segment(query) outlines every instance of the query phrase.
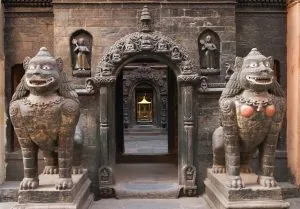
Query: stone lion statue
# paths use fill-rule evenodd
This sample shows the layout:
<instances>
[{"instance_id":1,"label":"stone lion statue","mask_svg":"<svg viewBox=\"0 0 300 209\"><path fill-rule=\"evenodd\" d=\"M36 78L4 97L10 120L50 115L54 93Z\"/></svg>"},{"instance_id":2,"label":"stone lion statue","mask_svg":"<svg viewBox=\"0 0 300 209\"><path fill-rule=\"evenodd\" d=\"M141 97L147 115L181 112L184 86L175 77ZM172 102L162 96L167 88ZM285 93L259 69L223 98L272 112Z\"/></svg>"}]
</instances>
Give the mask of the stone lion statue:
<instances>
[{"instance_id":1,"label":"stone lion statue","mask_svg":"<svg viewBox=\"0 0 300 209\"><path fill-rule=\"evenodd\" d=\"M212 171L215 173L222 173L227 172L229 180L228 187L235 188L245 187L240 176L240 172L251 172L250 161L254 152L259 150L260 173L258 179L258 184L267 187L273 187L277 184L273 177L275 161L275 152L281 126L286 107L285 106L284 92L280 87L274 76L272 68L273 64L273 57L265 57L255 48L244 58L237 57L235 63L235 71L228 82L220 98L219 102L221 121L221 126L214 131L213 138L213 166Z\"/></svg>"},{"instance_id":2,"label":"stone lion statue","mask_svg":"<svg viewBox=\"0 0 300 209\"><path fill-rule=\"evenodd\" d=\"M39 186L37 163L38 148L42 151L45 159L45 165L44 174L59 174L59 180L56 185L56 189L63 190L72 188L73 184L71 177L72 167L73 142L76 125L78 121L80 112L78 97L67 81L65 73L63 71L62 59L52 57L46 48L43 46L34 58L27 57L23 62L25 73L13 96L12 100L10 104L9 113L22 150L24 169L24 178L20 185L20 189L26 190L35 188Z\"/></svg>"}]
</instances>

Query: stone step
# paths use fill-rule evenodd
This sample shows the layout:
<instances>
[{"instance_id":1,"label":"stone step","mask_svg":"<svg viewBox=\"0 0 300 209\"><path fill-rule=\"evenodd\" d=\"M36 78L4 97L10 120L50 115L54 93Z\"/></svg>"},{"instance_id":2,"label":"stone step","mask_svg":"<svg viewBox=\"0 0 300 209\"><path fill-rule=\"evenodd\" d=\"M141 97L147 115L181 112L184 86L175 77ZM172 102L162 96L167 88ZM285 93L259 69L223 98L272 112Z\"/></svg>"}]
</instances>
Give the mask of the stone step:
<instances>
[{"instance_id":1,"label":"stone step","mask_svg":"<svg viewBox=\"0 0 300 209\"><path fill-rule=\"evenodd\" d=\"M159 128L147 129L142 128L142 129L135 128L132 128L128 129L124 129L124 134L125 136L132 135L160 135L167 134L167 133L166 129Z\"/></svg>"},{"instance_id":2,"label":"stone step","mask_svg":"<svg viewBox=\"0 0 300 209\"><path fill-rule=\"evenodd\" d=\"M119 183L114 187L115 189L117 198L124 199L137 199L135 198L144 199L174 199L178 198L180 190L180 186L176 183L164 182L148 181L144 181L146 182L140 181L142 182L133 182Z\"/></svg>"},{"instance_id":3,"label":"stone step","mask_svg":"<svg viewBox=\"0 0 300 209\"><path fill-rule=\"evenodd\" d=\"M134 126L130 128L124 129L124 134L149 134L153 133L151 134L163 133L167 133L166 129L158 127L151 125L137 125L135 126Z\"/></svg>"},{"instance_id":4,"label":"stone step","mask_svg":"<svg viewBox=\"0 0 300 209\"><path fill-rule=\"evenodd\" d=\"M280 186L282 193L282 195L283 199L294 198L299 198L300 196L300 192L298 188L294 185L288 182L278 182L279 187Z\"/></svg>"},{"instance_id":5,"label":"stone step","mask_svg":"<svg viewBox=\"0 0 300 209\"><path fill-rule=\"evenodd\" d=\"M20 181L6 181L2 184L0 184L0 202L16 202L18 199L18 192Z\"/></svg>"}]
</instances>

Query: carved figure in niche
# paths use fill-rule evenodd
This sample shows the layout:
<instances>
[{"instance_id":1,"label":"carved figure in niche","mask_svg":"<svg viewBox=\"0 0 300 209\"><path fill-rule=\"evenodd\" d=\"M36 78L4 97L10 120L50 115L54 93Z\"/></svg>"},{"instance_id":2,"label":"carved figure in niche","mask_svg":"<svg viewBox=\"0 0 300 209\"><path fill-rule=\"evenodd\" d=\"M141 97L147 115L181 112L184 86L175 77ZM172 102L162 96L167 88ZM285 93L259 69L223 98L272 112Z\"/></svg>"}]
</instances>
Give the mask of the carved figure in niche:
<instances>
[{"instance_id":1,"label":"carved figure in niche","mask_svg":"<svg viewBox=\"0 0 300 209\"><path fill-rule=\"evenodd\" d=\"M121 55L117 52L116 52L112 54L112 61L115 63L119 63L121 60Z\"/></svg>"},{"instance_id":2,"label":"carved figure in niche","mask_svg":"<svg viewBox=\"0 0 300 209\"><path fill-rule=\"evenodd\" d=\"M205 91L208 87L208 78L204 76L203 75L200 79L200 87L202 91Z\"/></svg>"},{"instance_id":3,"label":"carved figure in niche","mask_svg":"<svg viewBox=\"0 0 300 209\"><path fill-rule=\"evenodd\" d=\"M150 50L154 48L154 46L153 46L151 38L147 36L142 36L141 41L141 49L144 50Z\"/></svg>"},{"instance_id":4,"label":"carved figure in niche","mask_svg":"<svg viewBox=\"0 0 300 209\"><path fill-rule=\"evenodd\" d=\"M90 52L88 48L85 44L85 42L84 38L80 38L77 40L78 39L73 39L72 42L75 46L74 52L77 54L76 62L75 67L76 70L88 70L90 69L90 65L87 57Z\"/></svg>"},{"instance_id":5,"label":"carved figure in niche","mask_svg":"<svg viewBox=\"0 0 300 209\"><path fill-rule=\"evenodd\" d=\"M73 142L75 129L79 116L79 103L76 92L71 88L63 71L63 64L60 58L56 59L50 55L46 48L43 46L34 58L26 57L23 63L26 72L21 82L18 86L10 104L9 113L22 150L24 169L24 177L20 185L20 189L28 190L36 188L39 184L38 175L37 158L39 148L44 153L45 165L44 174L59 174L59 180L56 185L57 189L62 190L72 188L73 184L71 177L72 169L72 164Z\"/></svg>"},{"instance_id":6,"label":"carved figure in niche","mask_svg":"<svg viewBox=\"0 0 300 209\"><path fill-rule=\"evenodd\" d=\"M166 41L160 41L158 44L157 51L160 52L168 52L168 49Z\"/></svg>"},{"instance_id":7,"label":"carved figure in niche","mask_svg":"<svg viewBox=\"0 0 300 209\"><path fill-rule=\"evenodd\" d=\"M171 57L172 60L176 61L180 61L181 59L181 55L178 47L176 46L172 48Z\"/></svg>"},{"instance_id":8,"label":"carved figure in niche","mask_svg":"<svg viewBox=\"0 0 300 209\"><path fill-rule=\"evenodd\" d=\"M276 186L276 182L273 176L275 163L275 150L285 110L285 103L283 91L273 76L273 61L272 57L265 57L255 48L244 58L237 57L235 64L235 71L230 78L223 92L219 101L221 118L221 126L214 131L213 138L213 173L221 173L227 171L228 177L228 187L235 188L240 188L244 186L239 172L251 172L250 161L254 152L259 149L260 171L257 183L265 187L272 187Z\"/></svg>"},{"instance_id":9,"label":"carved figure in niche","mask_svg":"<svg viewBox=\"0 0 300 209\"><path fill-rule=\"evenodd\" d=\"M101 72L103 76L107 76L111 75L113 69L113 65L107 62L105 62L101 68Z\"/></svg>"},{"instance_id":10,"label":"carved figure in niche","mask_svg":"<svg viewBox=\"0 0 300 209\"><path fill-rule=\"evenodd\" d=\"M187 61L183 61L181 67L182 73L184 74L188 74L192 73L192 64L189 60Z\"/></svg>"},{"instance_id":11,"label":"carved figure in niche","mask_svg":"<svg viewBox=\"0 0 300 209\"><path fill-rule=\"evenodd\" d=\"M132 43L129 42L125 44L125 48L124 53L127 54L125 53L129 54L127 53L133 53L137 50L135 50L135 45Z\"/></svg>"},{"instance_id":12,"label":"carved figure in niche","mask_svg":"<svg viewBox=\"0 0 300 209\"><path fill-rule=\"evenodd\" d=\"M206 40L200 40L200 44L202 45L201 50L202 51L204 52L204 57L203 62L204 60L204 66L208 69L214 69L216 68L215 64L216 65L215 61L216 57L215 56L217 48L215 44L212 41L212 37L211 35L207 35L205 39Z\"/></svg>"}]
</instances>

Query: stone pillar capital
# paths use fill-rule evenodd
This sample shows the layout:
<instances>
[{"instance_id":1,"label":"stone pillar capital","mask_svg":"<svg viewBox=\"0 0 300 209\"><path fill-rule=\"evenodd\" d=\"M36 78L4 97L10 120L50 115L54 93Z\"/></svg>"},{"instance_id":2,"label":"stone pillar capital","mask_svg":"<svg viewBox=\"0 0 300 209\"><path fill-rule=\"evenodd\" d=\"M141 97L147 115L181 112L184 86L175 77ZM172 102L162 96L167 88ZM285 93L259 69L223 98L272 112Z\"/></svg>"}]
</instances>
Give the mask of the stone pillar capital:
<instances>
[{"instance_id":1,"label":"stone pillar capital","mask_svg":"<svg viewBox=\"0 0 300 209\"><path fill-rule=\"evenodd\" d=\"M177 80L179 83L188 84L192 85L200 80L200 78L198 74L193 74L189 75L179 75L177 78Z\"/></svg>"},{"instance_id":2,"label":"stone pillar capital","mask_svg":"<svg viewBox=\"0 0 300 209\"><path fill-rule=\"evenodd\" d=\"M95 87L99 88L103 86L108 86L113 85L116 81L116 76L97 76L99 77L95 77L89 80L92 81Z\"/></svg>"}]
</instances>

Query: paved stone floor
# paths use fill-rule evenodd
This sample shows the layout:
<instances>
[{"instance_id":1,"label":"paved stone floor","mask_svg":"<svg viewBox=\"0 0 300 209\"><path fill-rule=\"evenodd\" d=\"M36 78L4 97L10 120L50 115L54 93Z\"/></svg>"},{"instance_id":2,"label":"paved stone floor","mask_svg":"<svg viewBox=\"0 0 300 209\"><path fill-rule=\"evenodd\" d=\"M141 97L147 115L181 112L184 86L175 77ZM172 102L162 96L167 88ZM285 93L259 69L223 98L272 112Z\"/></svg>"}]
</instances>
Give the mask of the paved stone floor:
<instances>
[{"instance_id":1,"label":"paved stone floor","mask_svg":"<svg viewBox=\"0 0 300 209\"><path fill-rule=\"evenodd\" d=\"M160 135L124 135L125 151L126 154L159 154L168 153L168 143L167 136L166 134L162 134Z\"/></svg>"},{"instance_id":2,"label":"paved stone floor","mask_svg":"<svg viewBox=\"0 0 300 209\"><path fill-rule=\"evenodd\" d=\"M90 209L211 209L207 205L202 197L196 198L190 198L168 199L118 199L120 200L114 199L104 199L99 201L95 201L92 205ZM291 206L290 209L300 209L300 198L294 198L292 199L287 199ZM11 202L7 203L0 203L0 209L9 209L17 203Z\"/></svg>"},{"instance_id":3,"label":"paved stone floor","mask_svg":"<svg viewBox=\"0 0 300 209\"><path fill-rule=\"evenodd\" d=\"M131 199L113 200L109 199L105 200L101 200L94 203L91 209L209 209L203 198L182 198L178 199Z\"/></svg>"}]
</instances>

